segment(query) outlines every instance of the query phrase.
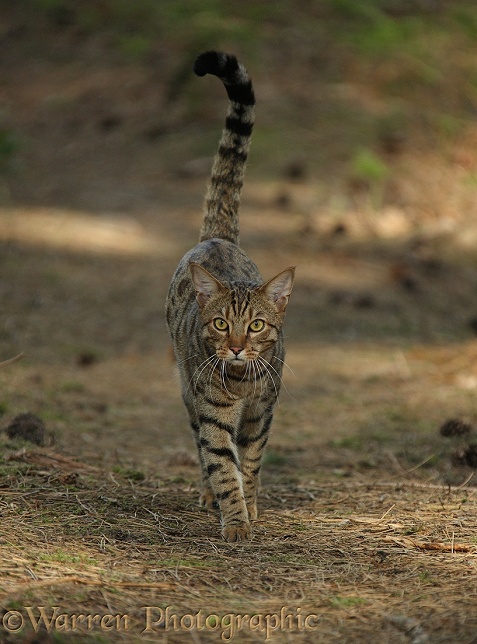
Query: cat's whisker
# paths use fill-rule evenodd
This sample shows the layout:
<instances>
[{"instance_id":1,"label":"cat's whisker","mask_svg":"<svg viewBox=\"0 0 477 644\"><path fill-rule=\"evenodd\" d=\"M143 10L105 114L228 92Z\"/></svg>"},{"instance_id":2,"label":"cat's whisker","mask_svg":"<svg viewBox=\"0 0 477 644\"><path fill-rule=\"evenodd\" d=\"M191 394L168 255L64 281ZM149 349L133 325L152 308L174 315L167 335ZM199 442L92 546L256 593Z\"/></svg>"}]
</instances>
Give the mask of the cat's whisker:
<instances>
[{"instance_id":1,"label":"cat's whisker","mask_svg":"<svg viewBox=\"0 0 477 644\"><path fill-rule=\"evenodd\" d=\"M198 366L193 373L189 382L189 389L191 385L197 372L200 371L195 380L194 385L194 391L204 370L209 366L211 362L215 360L217 357L216 355L212 355L202 362Z\"/></svg>"},{"instance_id":2,"label":"cat's whisker","mask_svg":"<svg viewBox=\"0 0 477 644\"><path fill-rule=\"evenodd\" d=\"M256 398L257 384L257 375L256 364L255 359L254 359L250 361L249 365L249 369L253 378L253 389L252 398L254 399ZM258 400L257 403L258 405Z\"/></svg>"},{"instance_id":3,"label":"cat's whisker","mask_svg":"<svg viewBox=\"0 0 477 644\"><path fill-rule=\"evenodd\" d=\"M178 361L176 361L177 365L181 365L198 356L200 354L196 353L182 360Z\"/></svg>"},{"instance_id":4,"label":"cat's whisker","mask_svg":"<svg viewBox=\"0 0 477 644\"><path fill-rule=\"evenodd\" d=\"M270 362L266 361L263 357L261 359L269 365L270 367L277 375L281 384L285 390L288 395L292 398L294 398L286 386L283 381L282 374L277 371ZM291 368L286 365L284 361L280 361L287 366L291 371Z\"/></svg>"},{"instance_id":5,"label":"cat's whisker","mask_svg":"<svg viewBox=\"0 0 477 644\"><path fill-rule=\"evenodd\" d=\"M212 378L215 371L220 362L220 358L216 357L218 358L214 361L211 371L210 369L209 381L208 379L209 385L209 393L210 391L211 398L213 398L212 387Z\"/></svg>"},{"instance_id":6,"label":"cat's whisker","mask_svg":"<svg viewBox=\"0 0 477 644\"><path fill-rule=\"evenodd\" d=\"M258 359L262 365L263 365L272 384L275 392L275 397L278 403L278 398L279 392L273 376L268 367L269 365L278 376L279 377L279 381L281 380L280 375L262 356L259 356Z\"/></svg>"},{"instance_id":7,"label":"cat's whisker","mask_svg":"<svg viewBox=\"0 0 477 644\"><path fill-rule=\"evenodd\" d=\"M209 363L213 361L216 357L217 356L213 355L207 358L199 364L192 375L192 377L194 377L196 373L200 370L200 372L198 378L202 372L207 366Z\"/></svg>"},{"instance_id":8,"label":"cat's whisker","mask_svg":"<svg viewBox=\"0 0 477 644\"><path fill-rule=\"evenodd\" d=\"M257 378L260 382L260 397L262 397L264 393L265 391L265 394L267 390L267 386L265 381L263 377L263 371L260 370L260 356L257 356L256 360L255 361L255 367L257 371ZM270 378L270 374L268 372L267 374L268 378ZM275 385L275 384L272 378L272 384Z\"/></svg>"},{"instance_id":9,"label":"cat's whisker","mask_svg":"<svg viewBox=\"0 0 477 644\"><path fill-rule=\"evenodd\" d=\"M260 383L260 393L257 402L257 410L260 405L260 401L265 393L267 392L267 385L265 380L263 377L263 373L260 368L260 364L258 358L257 358L255 362L256 376L257 381Z\"/></svg>"},{"instance_id":10,"label":"cat's whisker","mask_svg":"<svg viewBox=\"0 0 477 644\"><path fill-rule=\"evenodd\" d=\"M232 396L226 385L225 378L226 374L226 370L225 367L226 361L222 359L221 362L221 370L220 368L221 376L221 381L225 390L229 396Z\"/></svg>"},{"instance_id":11,"label":"cat's whisker","mask_svg":"<svg viewBox=\"0 0 477 644\"><path fill-rule=\"evenodd\" d=\"M249 361L247 361L245 368L244 373L240 381L242 384L245 380L246 381L248 373L249 367Z\"/></svg>"},{"instance_id":12,"label":"cat's whisker","mask_svg":"<svg viewBox=\"0 0 477 644\"><path fill-rule=\"evenodd\" d=\"M253 396L254 399L257 398L255 406L255 409L258 410L260 401L260 397L262 396L263 392L263 383L261 379L260 380L260 396L258 397L256 396L257 386L257 381L258 367L256 359L255 359L251 361L251 367L252 365L254 383Z\"/></svg>"},{"instance_id":13,"label":"cat's whisker","mask_svg":"<svg viewBox=\"0 0 477 644\"><path fill-rule=\"evenodd\" d=\"M248 360L245 364L244 372L243 374L240 382L242 383L247 380L248 376L249 368L249 364Z\"/></svg>"},{"instance_id":14,"label":"cat's whisker","mask_svg":"<svg viewBox=\"0 0 477 644\"><path fill-rule=\"evenodd\" d=\"M280 372L275 369L271 363L261 356L260 355L260 359L262 363L262 364L266 365L272 369L273 371L277 376L280 382L282 382L282 376Z\"/></svg>"},{"instance_id":15,"label":"cat's whisker","mask_svg":"<svg viewBox=\"0 0 477 644\"><path fill-rule=\"evenodd\" d=\"M249 360L248 362L247 360L244 376L244 378L251 379L253 379L254 385L254 389L252 393L252 398L256 397L255 396L255 377L253 371L253 360ZM253 378L250 377L253 376Z\"/></svg>"},{"instance_id":16,"label":"cat's whisker","mask_svg":"<svg viewBox=\"0 0 477 644\"><path fill-rule=\"evenodd\" d=\"M282 363L291 373L293 376L294 377L296 378L296 376L292 368L282 359L277 356L274 356L273 359L275 359Z\"/></svg>"}]
</instances>

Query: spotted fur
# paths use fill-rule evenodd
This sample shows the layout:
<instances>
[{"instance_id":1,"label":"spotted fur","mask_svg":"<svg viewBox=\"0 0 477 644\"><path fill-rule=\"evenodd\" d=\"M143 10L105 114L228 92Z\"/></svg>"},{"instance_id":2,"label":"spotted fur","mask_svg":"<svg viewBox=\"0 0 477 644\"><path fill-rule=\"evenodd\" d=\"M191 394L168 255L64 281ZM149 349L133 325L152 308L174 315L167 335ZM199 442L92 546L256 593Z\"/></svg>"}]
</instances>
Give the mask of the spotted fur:
<instances>
[{"instance_id":1,"label":"spotted fur","mask_svg":"<svg viewBox=\"0 0 477 644\"><path fill-rule=\"evenodd\" d=\"M199 243L182 258L171 281L166 304L166 317L180 374L182 393L199 453L202 472L201 505L208 508L219 505L223 536L228 541L239 541L250 536L250 520L257 518L257 492L263 452L267 442L274 406L279 393L284 356L282 322L293 284L294 268L288 268L264 284L258 269L239 246L238 208L253 124L255 99L251 81L245 68L232 56L219 52L207 52L197 58L193 69L200 77L208 73L218 77L224 84L229 100L225 125L213 166Z\"/></svg>"}]
</instances>

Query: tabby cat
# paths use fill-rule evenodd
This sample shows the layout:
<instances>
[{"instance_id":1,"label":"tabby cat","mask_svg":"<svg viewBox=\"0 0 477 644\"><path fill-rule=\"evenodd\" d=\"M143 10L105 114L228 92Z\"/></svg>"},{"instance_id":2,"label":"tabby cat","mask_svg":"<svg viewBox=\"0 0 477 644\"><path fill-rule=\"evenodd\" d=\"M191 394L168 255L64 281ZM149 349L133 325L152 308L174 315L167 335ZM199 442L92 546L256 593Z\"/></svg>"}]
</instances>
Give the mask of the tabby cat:
<instances>
[{"instance_id":1,"label":"tabby cat","mask_svg":"<svg viewBox=\"0 0 477 644\"><path fill-rule=\"evenodd\" d=\"M167 298L166 315L181 379L182 394L198 448L202 472L202 491L199 503L209 509L219 504L223 536L228 542L240 541L251 536L250 520L257 518L257 490L263 452L267 441L274 406L279 392L284 355L281 326L293 283L294 268L288 268L264 284L256 266L239 247L238 208L253 124L255 99L251 81L246 70L235 57L221 52L210 51L198 56L193 69L198 76L215 75L223 82L229 99L226 121L213 167L199 243L182 258L172 279Z\"/></svg>"}]
</instances>

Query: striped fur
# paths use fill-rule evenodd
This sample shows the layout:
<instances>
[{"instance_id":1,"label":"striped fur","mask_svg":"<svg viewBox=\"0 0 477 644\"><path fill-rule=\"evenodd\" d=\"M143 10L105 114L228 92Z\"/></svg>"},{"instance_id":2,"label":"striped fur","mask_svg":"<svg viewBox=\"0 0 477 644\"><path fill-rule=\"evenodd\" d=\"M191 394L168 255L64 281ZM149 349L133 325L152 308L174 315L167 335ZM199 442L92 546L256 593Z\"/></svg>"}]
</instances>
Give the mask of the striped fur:
<instances>
[{"instance_id":1,"label":"striped fur","mask_svg":"<svg viewBox=\"0 0 477 644\"><path fill-rule=\"evenodd\" d=\"M239 244L238 210L246 163L254 121L255 98L251 81L245 69L234 56L212 51L203 54L195 61L194 70L200 77L208 73L218 76L225 86L229 99L229 104L224 128L212 170L211 178L205 204L205 215L199 241L215 238L221 238Z\"/></svg>"},{"instance_id":2,"label":"striped fur","mask_svg":"<svg viewBox=\"0 0 477 644\"><path fill-rule=\"evenodd\" d=\"M281 326L293 284L294 268L287 268L265 284L256 266L239 247L238 208L254 115L254 95L251 81L244 67L232 56L218 52L207 52L196 59L194 71L200 76L210 73L221 78L230 100L225 125L213 167L199 243L182 258L171 281L166 304L166 316L180 373L182 393L199 453L202 471L201 505L209 508L219 505L223 536L228 541L238 541L250 537L250 521L257 516L257 493L262 456L268 437L274 406L279 393L284 354Z\"/></svg>"}]
</instances>

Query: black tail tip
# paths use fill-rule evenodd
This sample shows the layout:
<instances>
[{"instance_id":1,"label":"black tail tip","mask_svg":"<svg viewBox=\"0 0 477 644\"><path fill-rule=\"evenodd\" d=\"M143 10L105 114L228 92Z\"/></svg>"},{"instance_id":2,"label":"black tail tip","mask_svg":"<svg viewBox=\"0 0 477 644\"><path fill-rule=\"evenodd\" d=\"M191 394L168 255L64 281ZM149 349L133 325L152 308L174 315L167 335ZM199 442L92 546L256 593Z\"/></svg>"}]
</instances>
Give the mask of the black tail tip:
<instances>
[{"instance_id":1,"label":"black tail tip","mask_svg":"<svg viewBox=\"0 0 477 644\"><path fill-rule=\"evenodd\" d=\"M243 66L239 64L235 56L218 51L211 50L203 53L196 58L193 69L196 74L201 77L207 74L215 75L223 82L230 100L236 102L246 105L255 105L255 99L252 84L247 72Z\"/></svg>"},{"instance_id":2,"label":"black tail tip","mask_svg":"<svg viewBox=\"0 0 477 644\"><path fill-rule=\"evenodd\" d=\"M197 75L202 77L207 74L219 75L223 67L225 55L220 52L211 50L203 53L196 58L193 68L193 70Z\"/></svg>"}]
</instances>

